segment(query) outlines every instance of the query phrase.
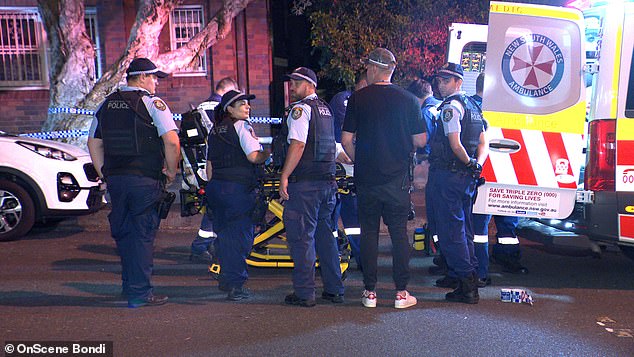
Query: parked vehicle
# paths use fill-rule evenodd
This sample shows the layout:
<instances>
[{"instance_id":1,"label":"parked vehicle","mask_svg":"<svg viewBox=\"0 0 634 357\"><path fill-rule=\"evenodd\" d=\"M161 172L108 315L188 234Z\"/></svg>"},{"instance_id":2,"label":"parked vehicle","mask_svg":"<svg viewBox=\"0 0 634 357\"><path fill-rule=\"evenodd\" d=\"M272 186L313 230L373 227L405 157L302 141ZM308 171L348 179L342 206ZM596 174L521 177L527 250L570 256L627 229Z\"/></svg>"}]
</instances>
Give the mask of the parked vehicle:
<instances>
[{"instance_id":1,"label":"parked vehicle","mask_svg":"<svg viewBox=\"0 0 634 357\"><path fill-rule=\"evenodd\" d=\"M103 205L103 194L97 174L86 151L72 145L46 140L10 135L0 130L0 241L4 241L17 239L28 233L36 222L44 222L51 219L88 214L99 210Z\"/></svg>"},{"instance_id":2,"label":"parked vehicle","mask_svg":"<svg viewBox=\"0 0 634 357\"><path fill-rule=\"evenodd\" d=\"M634 32L627 30L634 27L634 1L574 1L569 4L577 9L513 3L492 2L489 25L452 24L448 60L462 63L465 68L465 89L473 94L475 77L483 70L486 74L483 110L491 125L492 144L490 157L483 170L488 183L480 189L474 212L527 217L580 238L584 237L599 245L618 245L625 254L634 259L634 119ZM544 230L552 235L554 230Z\"/></svg>"}]
</instances>

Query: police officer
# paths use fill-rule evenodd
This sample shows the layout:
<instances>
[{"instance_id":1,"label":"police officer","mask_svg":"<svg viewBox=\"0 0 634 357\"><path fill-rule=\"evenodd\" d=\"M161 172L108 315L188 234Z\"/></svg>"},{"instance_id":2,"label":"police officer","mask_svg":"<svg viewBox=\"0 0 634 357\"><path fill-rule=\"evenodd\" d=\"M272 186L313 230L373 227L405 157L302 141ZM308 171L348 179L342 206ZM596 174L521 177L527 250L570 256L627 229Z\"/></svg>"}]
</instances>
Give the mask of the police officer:
<instances>
[{"instance_id":1,"label":"police officer","mask_svg":"<svg viewBox=\"0 0 634 357\"><path fill-rule=\"evenodd\" d=\"M165 184L174 181L178 166L180 151L177 129L168 106L160 98L153 96L159 79L168 75L161 71L148 58L135 58L127 68L127 85L110 94L99 107L91 126L88 146L93 163L99 175L107 184L113 209L109 215L111 230L122 265L122 294L127 297L129 307L153 306L167 303L168 297L155 294L150 280L153 263L153 244L160 221L157 208Z\"/></svg>"},{"instance_id":2,"label":"police officer","mask_svg":"<svg viewBox=\"0 0 634 357\"><path fill-rule=\"evenodd\" d=\"M291 83L291 97L294 101L286 122L288 148L281 174L279 191L281 199L287 201L284 208L283 219L287 234L287 239L294 264L292 277L294 292L285 297L286 304L308 307L315 306L315 269L316 255L319 255L320 270L324 287L321 297L334 303L342 303L344 299L344 288L341 279L341 270L336 239L332 235L331 216L335 206L337 185L334 179L335 171L335 143L333 117L330 107L316 96L317 77L313 71L305 67L298 67L289 76Z\"/></svg>"},{"instance_id":3,"label":"police officer","mask_svg":"<svg viewBox=\"0 0 634 357\"><path fill-rule=\"evenodd\" d=\"M196 237L191 244L191 251L190 260L206 263L212 263L213 260L214 244L217 235L214 231L213 222L209 213L206 211L202 218L199 230ZM210 131L213 124L211 121L214 117L214 110L221 100L222 96L230 90L238 91L238 84L231 77L225 77L216 84L215 90L208 99L200 104L197 108L204 110L210 122L205 121L208 130Z\"/></svg>"},{"instance_id":4,"label":"police officer","mask_svg":"<svg viewBox=\"0 0 634 357\"><path fill-rule=\"evenodd\" d=\"M459 279L457 288L444 297L449 301L476 304L479 300L476 271L477 265L473 246L472 201L476 180L481 172L481 165L486 158L487 152L483 120L479 107L466 96L459 93L463 78L463 69L459 64L447 63L437 73L435 78L438 82L438 91L444 99L439 108L440 113L436 121L436 134L431 142L430 171L430 179L432 199L430 200L435 217L440 224L435 225L440 245L449 267Z\"/></svg>"},{"instance_id":5,"label":"police officer","mask_svg":"<svg viewBox=\"0 0 634 357\"><path fill-rule=\"evenodd\" d=\"M351 254L355 259L358 269L362 270L360 250L360 228L358 214L358 205L356 193L351 192L348 194L337 194L337 203L333 215L333 233L337 238L338 234L338 222L340 216L344 227L344 232L350 245ZM335 94L329 103L333 111L335 128L335 138L339 148L341 141L341 133L349 97L352 95L352 91L346 90ZM354 177L354 167L344 151L338 157L338 161L341 162L346 171L347 176ZM354 90L357 91L367 86L367 77L364 71L357 76ZM341 157L345 158L343 162Z\"/></svg>"},{"instance_id":6,"label":"police officer","mask_svg":"<svg viewBox=\"0 0 634 357\"><path fill-rule=\"evenodd\" d=\"M250 217L255 205L256 164L260 164L270 157L270 152L263 150L248 120L250 113L250 106L248 101L254 99L255 95L250 95L231 90L223 95L220 103L215 110L215 124L209 134L206 168L207 176L210 180L206 187L207 206L213 217L216 232L218 236L217 251L218 260L222 268L219 278L222 289L228 291L227 299L235 301L249 298L249 291L243 286L248 277L246 259L252 248L254 236L254 225Z\"/></svg>"}]
</instances>

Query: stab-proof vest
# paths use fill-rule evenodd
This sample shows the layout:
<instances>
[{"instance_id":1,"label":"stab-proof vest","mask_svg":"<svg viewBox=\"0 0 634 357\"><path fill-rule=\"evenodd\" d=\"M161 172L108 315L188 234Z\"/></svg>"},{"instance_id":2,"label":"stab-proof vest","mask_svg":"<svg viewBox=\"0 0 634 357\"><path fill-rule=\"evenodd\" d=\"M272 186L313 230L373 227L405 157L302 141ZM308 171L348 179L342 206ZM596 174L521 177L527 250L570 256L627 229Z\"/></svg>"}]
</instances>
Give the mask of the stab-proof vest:
<instances>
[{"instance_id":1,"label":"stab-proof vest","mask_svg":"<svg viewBox=\"0 0 634 357\"><path fill-rule=\"evenodd\" d=\"M335 153L334 118L331 110L327 103L318 98L312 98L299 101L310 106L311 110L311 117L309 123L308 135L303 154L297 166L290 177L296 180L325 180L334 177L335 171ZM276 140L277 148L274 147L274 151L278 152L278 161L283 166L288 145L287 137L288 135L288 126L283 123L280 135L281 140ZM280 151L285 156L281 158ZM280 148L283 144L286 147Z\"/></svg>"},{"instance_id":2,"label":"stab-proof vest","mask_svg":"<svg viewBox=\"0 0 634 357\"><path fill-rule=\"evenodd\" d=\"M104 164L103 171L105 176L126 174L139 175L160 179L162 170L164 154L162 141L146 107L142 99L148 93L141 91L117 91L107 97L96 115L104 146Z\"/></svg>"},{"instance_id":3,"label":"stab-proof vest","mask_svg":"<svg viewBox=\"0 0 634 357\"><path fill-rule=\"evenodd\" d=\"M240 140L231 118L226 118L211 129L208 142L209 147L207 159L212 163L212 179L226 180L240 183L248 185L254 184L256 180L255 165L249 162L240 144Z\"/></svg>"},{"instance_id":4,"label":"stab-proof vest","mask_svg":"<svg viewBox=\"0 0 634 357\"><path fill-rule=\"evenodd\" d=\"M458 165L459 161L451 149L448 138L444 131L444 127L442 123L442 110L453 100L460 102L464 109L464 114L460 122L461 126L460 140L462 145L465 149L467 154L470 158L475 158L480 135L483 130L484 122L480 108L470 97L460 94L456 94L445 99L440 106L440 115L437 116L434 121L436 132L431 141L431 148L430 161L431 165L439 167L449 167L460 168L465 165Z\"/></svg>"}]
</instances>

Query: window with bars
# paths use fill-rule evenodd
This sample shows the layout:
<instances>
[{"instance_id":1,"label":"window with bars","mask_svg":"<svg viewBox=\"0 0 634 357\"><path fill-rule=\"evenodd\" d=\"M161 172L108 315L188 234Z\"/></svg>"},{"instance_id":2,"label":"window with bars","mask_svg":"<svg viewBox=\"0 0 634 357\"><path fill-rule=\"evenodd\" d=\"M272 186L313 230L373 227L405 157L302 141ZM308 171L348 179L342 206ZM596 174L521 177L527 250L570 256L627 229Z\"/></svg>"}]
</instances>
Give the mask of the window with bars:
<instances>
[{"instance_id":1,"label":"window with bars","mask_svg":"<svg viewBox=\"0 0 634 357\"><path fill-rule=\"evenodd\" d=\"M170 29L171 49L174 50L179 48L186 44L189 40L204 28L204 16L202 6L183 6L175 8L170 15ZM185 76L206 75L206 55L194 59L194 64L190 67L175 73L175 75Z\"/></svg>"},{"instance_id":2,"label":"window with bars","mask_svg":"<svg viewBox=\"0 0 634 357\"><path fill-rule=\"evenodd\" d=\"M0 9L0 88L13 88L17 87L32 88L46 88L48 84L48 75L44 44L44 33L42 29L42 23L37 8L23 8L19 9Z\"/></svg>"},{"instance_id":3,"label":"window with bars","mask_svg":"<svg viewBox=\"0 0 634 357\"><path fill-rule=\"evenodd\" d=\"M86 8L85 13L85 22L86 32L92 42L94 48L95 54L95 80L101 77L102 73L100 42L97 19L97 13L95 8Z\"/></svg>"}]
</instances>

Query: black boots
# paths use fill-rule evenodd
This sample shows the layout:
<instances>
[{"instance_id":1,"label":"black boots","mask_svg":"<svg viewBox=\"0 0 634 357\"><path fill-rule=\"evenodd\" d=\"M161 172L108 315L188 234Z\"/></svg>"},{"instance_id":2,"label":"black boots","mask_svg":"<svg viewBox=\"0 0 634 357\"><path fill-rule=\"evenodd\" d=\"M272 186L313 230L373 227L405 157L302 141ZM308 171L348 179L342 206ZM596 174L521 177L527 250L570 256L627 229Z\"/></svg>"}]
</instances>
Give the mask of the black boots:
<instances>
[{"instance_id":1,"label":"black boots","mask_svg":"<svg viewBox=\"0 0 634 357\"><path fill-rule=\"evenodd\" d=\"M493 253L490 260L494 263L501 265L503 271L515 274L528 274L529 270L520 263L520 253L507 254L499 253Z\"/></svg>"},{"instance_id":2,"label":"black boots","mask_svg":"<svg viewBox=\"0 0 634 357\"><path fill-rule=\"evenodd\" d=\"M474 272L470 277L464 278L459 278L459 284L457 288L453 291L445 295L445 300L453 302L461 302L469 304L477 304L479 301L479 295L478 291L477 278Z\"/></svg>"}]
</instances>

